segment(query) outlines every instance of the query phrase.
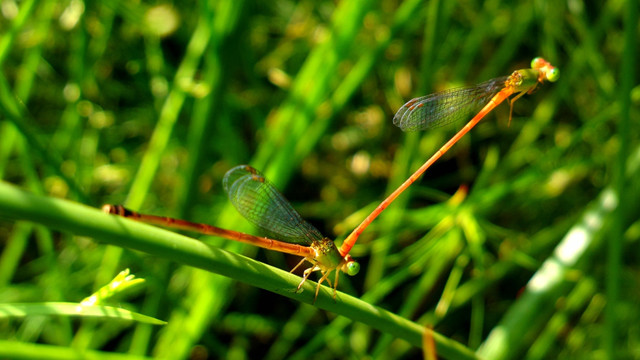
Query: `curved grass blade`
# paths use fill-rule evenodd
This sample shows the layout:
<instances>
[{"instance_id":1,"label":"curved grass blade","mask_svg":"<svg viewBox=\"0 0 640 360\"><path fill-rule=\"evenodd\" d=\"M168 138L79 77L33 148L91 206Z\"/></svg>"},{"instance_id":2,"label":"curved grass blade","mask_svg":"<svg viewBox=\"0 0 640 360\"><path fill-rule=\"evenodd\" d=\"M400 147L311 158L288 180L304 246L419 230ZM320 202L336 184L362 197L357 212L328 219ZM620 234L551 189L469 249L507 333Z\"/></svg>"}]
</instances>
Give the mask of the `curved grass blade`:
<instances>
[{"instance_id":1,"label":"curved grass blade","mask_svg":"<svg viewBox=\"0 0 640 360\"><path fill-rule=\"evenodd\" d=\"M166 325L165 321L130 311L125 309L108 306L87 306L76 303L54 302L46 302L42 303L24 303L0 304L0 319L19 318L36 315L47 316L71 316L88 317L106 319L117 319L128 320L155 325Z\"/></svg>"}]
</instances>

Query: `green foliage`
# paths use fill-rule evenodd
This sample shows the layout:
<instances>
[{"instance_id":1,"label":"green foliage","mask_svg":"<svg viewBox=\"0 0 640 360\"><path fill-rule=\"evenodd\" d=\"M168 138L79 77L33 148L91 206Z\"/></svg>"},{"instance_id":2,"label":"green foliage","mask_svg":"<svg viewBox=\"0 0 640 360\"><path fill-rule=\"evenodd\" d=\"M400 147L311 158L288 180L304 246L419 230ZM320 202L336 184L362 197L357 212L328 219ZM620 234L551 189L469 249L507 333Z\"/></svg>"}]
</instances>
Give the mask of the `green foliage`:
<instances>
[{"instance_id":1,"label":"green foliage","mask_svg":"<svg viewBox=\"0 0 640 360\"><path fill-rule=\"evenodd\" d=\"M6 320L9 318L16 318L42 316L50 317L59 316L73 316L98 318L103 321L116 320L134 320L143 323L158 325L163 325L167 323L162 321L146 316L121 308L106 306L97 306L91 305L87 306L75 303L46 302L48 303L22 303L4 304L0 306L0 318Z\"/></svg>"},{"instance_id":2,"label":"green foliage","mask_svg":"<svg viewBox=\"0 0 640 360\"><path fill-rule=\"evenodd\" d=\"M234 1L141 4L133 2L29 1L2 3L0 35L0 297L5 307L30 303L24 319L1 322L0 357L90 357L333 358L415 358L423 355L420 345L434 343L438 357L531 358L639 357L640 352L637 280L638 264L640 155L637 66L637 1L615 1L600 5L552 2L354 1ZM233 166L247 162L264 173L290 199L297 210L337 243L451 136L456 127L404 134L390 123L394 113L409 98L463 84L473 84L523 68L538 55L560 68L561 78L518 100L510 124L508 106L500 105L404 193L365 231L351 253L363 267L356 277L341 276L337 302L326 287L312 307L314 283L308 283L300 294L294 292L300 277L286 273L299 259L215 238L196 236L200 241L98 212L103 203L121 203L135 210L203 222L231 229L256 233L228 203L221 186L222 175ZM138 298L119 299L124 309L168 322L165 326L43 315L37 305L79 301L108 283L124 267L146 280Z\"/></svg>"}]
</instances>

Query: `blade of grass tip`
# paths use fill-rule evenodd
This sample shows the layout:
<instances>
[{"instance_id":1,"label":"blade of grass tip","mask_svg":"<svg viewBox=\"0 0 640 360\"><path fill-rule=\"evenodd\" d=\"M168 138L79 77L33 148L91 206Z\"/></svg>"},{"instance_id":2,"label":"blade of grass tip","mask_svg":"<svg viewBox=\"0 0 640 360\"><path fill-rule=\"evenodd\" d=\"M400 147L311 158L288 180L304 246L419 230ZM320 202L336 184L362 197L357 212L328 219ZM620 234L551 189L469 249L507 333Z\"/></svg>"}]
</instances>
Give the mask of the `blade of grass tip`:
<instances>
[{"instance_id":1,"label":"blade of grass tip","mask_svg":"<svg viewBox=\"0 0 640 360\"><path fill-rule=\"evenodd\" d=\"M22 303L0 304L0 319L19 318L23 318L29 316L57 316L80 317L89 317L94 318L132 320L138 322L143 322L155 325L163 325L167 322L121 308L109 306L85 306L78 303L50 302L44 303Z\"/></svg>"},{"instance_id":2,"label":"blade of grass tip","mask_svg":"<svg viewBox=\"0 0 640 360\"><path fill-rule=\"evenodd\" d=\"M605 316L604 347L610 359L618 357L617 347L621 345L619 339L619 311L622 258L622 244L624 240L625 225L630 198L626 186L626 166L630 148L630 132L631 92L634 85L635 73L637 65L637 43L638 1L627 1L624 20L624 49L620 77L620 112L618 124L618 130L619 146L613 185L620 202L617 209L612 232L608 242L607 270L606 283L607 304L605 310Z\"/></svg>"},{"instance_id":3,"label":"blade of grass tip","mask_svg":"<svg viewBox=\"0 0 640 360\"><path fill-rule=\"evenodd\" d=\"M133 334L128 352L131 354L145 355L151 346L152 341L150 340L154 333L152 324L146 324L142 323L137 325ZM140 309L141 312L145 314L154 314L163 313L161 307L166 294L163 287L149 287L145 294L144 300ZM162 281L169 282L169 275L172 267L164 265L166 266L158 266L153 270L155 280L159 282Z\"/></svg>"},{"instance_id":4,"label":"blade of grass tip","mask_svg":"<svg viewBox=\"0 0 640 360\"><path fill-rule=\"evenodd\" d=\"M106 243L127 247L217 273L292 298L312 303L314 299L315 282L309 281L305 284L303 293L294 292L299 282L299 277L284 271L245 257L214 248L193 239L155 227L102 213L101 211L68 201L29 194L4 182L0 182L0 215L8 219L33 221L58 230L84 236L89 236ZM423 328L419 325L385 310L371 305L339 291L337 302L332 297L333 290L323 286L315 304L318 307L366 324L404 340L415 346L420 346ZM475 358L474 353L462 345L439 334L433 334L440 354L467 359Z\"/></svg>"}]
</instances>

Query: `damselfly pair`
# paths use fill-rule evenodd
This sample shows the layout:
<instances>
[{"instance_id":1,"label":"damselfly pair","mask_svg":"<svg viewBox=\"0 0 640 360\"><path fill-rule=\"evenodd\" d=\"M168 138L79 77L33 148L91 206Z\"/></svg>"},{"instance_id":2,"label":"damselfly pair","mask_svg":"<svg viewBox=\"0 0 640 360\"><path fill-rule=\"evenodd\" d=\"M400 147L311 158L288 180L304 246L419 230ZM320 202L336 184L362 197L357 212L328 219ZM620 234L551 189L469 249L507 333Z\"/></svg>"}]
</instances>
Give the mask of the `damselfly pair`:
<instances>
[{"instance_id":1,"label":"damselfly pair","mask_svg":"<svg viewBox=\"0 0 640 360\"><path fill-rule=\"evenodd\" d=\"M223 180L223 186L232 204L245 218L265 232L270 238L251 235L208 225L152 215L140 214L115 205L104 205L103 211L140 221L162 226L192 231L239 241L260 247L304 257L292 272L306 261L313 265L304 271L302 280L298 286L298 291L313 271L320 271L321 276L316 288L316 299L322 282L326 281L333 287L335 299L340 271L352 276L358 273L360 265L348 254L360 235L372 221L476 124L503 101L509 99L510 109L510 121L514 102L524 95L532 93L537 86L545 81L554 82L559 78L559 71L543 58L535 58L531 64L531 68L514 71L511 75L497 78L469 87L456 88L413 99L402 106L394 116L393 123L405 131L423 130L444 126L466 118L477 111L476 115L413 174L378 206L345 240L339 249L331 239L325 237L314 227L303 219L276 188L255 169L247 165L237 166L228 171ZM333 271L336 275L332 284L328 277Z\"/></svg>"}]
</instances>

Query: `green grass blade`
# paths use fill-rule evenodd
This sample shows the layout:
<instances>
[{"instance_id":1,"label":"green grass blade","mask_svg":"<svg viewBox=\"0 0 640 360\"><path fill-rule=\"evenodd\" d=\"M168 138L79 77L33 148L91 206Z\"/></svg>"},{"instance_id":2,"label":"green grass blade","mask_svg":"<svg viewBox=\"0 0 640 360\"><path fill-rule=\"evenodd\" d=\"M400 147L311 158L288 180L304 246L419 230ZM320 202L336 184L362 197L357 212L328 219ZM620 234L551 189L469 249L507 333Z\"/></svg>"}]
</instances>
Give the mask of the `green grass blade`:
<instances>
[{"instance_id":1,"label":"green grass blade","mask_svg":"<svg viewBox=\"0 0 640 360\"><path fill-rule=\"evenodd\" d=\"M0 215L6 218L33 221L60 230L84 236L89 236L103 242L145 252L223 275L303 302L313 303L315 283L307 281L301 294L294 291L301 278L289 273L245 257L214 248L196 240L155 227L102 213L98 210L63 200L32 195L5 183L0 183ZM415 346L421 346L424 328L410 321L344 293L338 292L338 302L332 299L332 290L324 286L315 304L318 307L369 325L379 330L405 340ZM459 343L434 333L434 337L439 353L448 356L458 356L462 358L474 358L473 354Z\"/></svg>"},{"instance_id":2,"label":"green grass blade","mask_svg":"<svg viewBox=\"0 0 640 360\"><path fill-rule=\"evenodd\" d=\"M156 325L163 325L167 322L158 319L124 309L110 306L88 305L90 306L75 303L44 302L46 303L20 303L0 304L0 319L21 318L29 316L62 316L95 318L107 321L114 319L127 320Z\"/></svg>"},{"instance_id":3,"label":"green grass blade","mask_svg":"<svg viewBox=\"0 0 640 360\"><path fill-rule=\"evenodd\" d=\"M615 358L619 357L618 347L621 346L619 324L622 316L620 291L623 281L621 274L623 266L623 252L624 234L626 230L626 221L629 216L635 217L637 214L629 214L629 205L632 201L629 196L632 191L627 188L626 174L627 170L627 160L630 151L631 133L631 94L634 84L634 78L637 72L638 62L637 52L638 6L638 1L627 1L625 9L626 16L624 18L625 29L624 34L624 50L620 75L620 116L618 124L618 133L619 145L614 182L614 190L618 196L620 203L616 211L613 229L608 243L607 262L608 267L606 287L607 300L604 339L604 346L607 352L608 358Z\"/></svg>"},{"instance_id":4,"label":"green grass blade","mask_svg":"<svg viewBox=\"0 0 640 360\"><path fill-rule=\"evenodd\" d=\"M506 359L511 358L523 350L521 340L528 334L535 331L537 326L548 316L553 304L561 293L565 292L568 273L581 261L595 250L593 243L596 236L602 229L606 219L610 217L618 205L617 196L608 188L599 197L576 225L570 230L559 244L551 257L546 260L529 282L524 293L504 316L500 324L494 328L478 351L479 355L485 358L496 359Z\"/></svg>"},{"instance_id":5,"label":"green grass blade","mask_svg":"<svg viewBox=\"0 0 640 360\"><path fill-rule=\"evenodd\" d=\"M88 359L117 360L127 360L150 359L147 357L136 356L104 351L99 351L83 349L77 349L70 347L47 345L14 341L0 340L0 357L7 359L23 359L28 360L32 359L51 360L84 360Z\"/></svg>"}]
</instances>

